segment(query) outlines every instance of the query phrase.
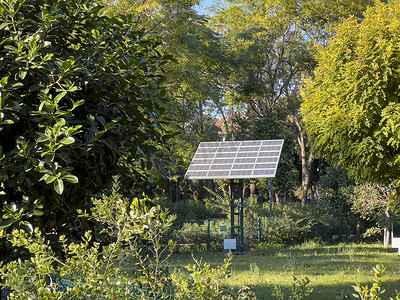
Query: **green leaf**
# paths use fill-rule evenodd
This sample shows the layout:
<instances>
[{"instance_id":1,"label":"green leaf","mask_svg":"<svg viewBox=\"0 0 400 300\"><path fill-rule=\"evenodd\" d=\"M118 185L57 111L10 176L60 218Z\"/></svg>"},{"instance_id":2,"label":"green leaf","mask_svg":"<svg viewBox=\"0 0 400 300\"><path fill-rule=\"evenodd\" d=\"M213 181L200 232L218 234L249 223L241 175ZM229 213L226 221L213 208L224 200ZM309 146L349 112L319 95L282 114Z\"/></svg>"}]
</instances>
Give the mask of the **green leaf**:
<instances>
[{"instance_id":1,"label":"green leaf","mask_svg":"<svg viewBox=\"0 0 400 300\"><path fill-rule=\"evenodd\" d=\"M18 51L16 50L18 49L13 46L9 45L5 45L4 48L11 51Z\"/></svg>"},{"instance_id":2,"label":"green leaf","mask_svg":"<svg viewBox=\"0 0 400 300\"><path fill-rule=\"evenodd\" d=\"M32 224L26 221L23 221L22 224L27 230L28 228L28 232L33 232L33 228Z\"/></svg>"},{"instance_id":3,"label":"green leaf","mask_svg":"<svg viewBox=\"0 0 400 300\"><path fill-rule=\"evenodd\" d=\"M62 179L57 179L54 183L54 188L57 194L61 195L63 193L64 189L64 184Z\"/></svg>"},{"instance_id":4,"label":"green leaf","mask_svg":"<svg viewBox=\"0 0 400 300\"><path fill-rule=\"evenodd\" d=\"M15 88L15 89L23 87L23 83L19 82L17 83L16 83L11 87L14 88Z\"/></svg>"},{"instance_id":5,"label":"green leaf","mask_svg":"<svg viewBox=\"0 0 400 300\"><path fill-rule=\"evenodd\" d=\"M15 203L10 203L12 204L5 204L3 207L4 210L9 213L13 215L14 214L17 212L17 207Z\"/></svg>"},{"instance_id":6,"label":"green leaf","mask_svg":"<svg viewBox=\"0 0 400 300\"><path fill-rule=\"evenodd\" d=\"M35 140L37 141L35 142L39 143L44 142L49 140L50 139L46 136L43 135L41 136Z\"/></svg>"},{"instance_id":7,"label":"green leaf","mask_svg":"<svg viewBox=\"0 0 400 300\"><path fill-rule=\"evenodd\" d=\"M37 216L42 216L44 214L43 210L39 209L35 209L32 211L32 215Z\"/></svg>"},{"instance_id":8,"label":"green leaf","mask_svg":"<svg viewBox=\"0 0 400 300\"><path fill-rule=\"evenodd\" d=\"M58 121L54 126L55 128L60 127L65 125L66 123L64 118L59 119Z\"/></svg>"},{"instance_id":9,"label":"green leaf","mask_svg":"<svg viewBox=\"0 0 400 300\"><path fill-rule=\"evenodd\" d=\"M62 144L66 145L73 144L75 141L76 140L72 137L67 137L62 140L61 141Z\"/></svg>"},{"instance_id":10,"label":"green leaf","mask_svg":"<svg viewBox=\"0 0 400 300\"><path fill-rule=\"evenodd\" d=\"M78 183L79 181L77 177L73 175L69 174L67 175L62 176L62 180L63 179L71 183Z\"/></svg>"},{"instance_id":11,"label":"green leaf","mask_svg":"<svg viewBox=\"0 0 400 300\"><path fill-rule=\"evenodd\" d=\"M24 79L26 77L27 73L27 71L25 70L21 70L19 73L19 77L22 79Z\"/></svg>"},{"instance_id":12,"label":"green leaf","mask_svg":"<svg viewBox=\"0 0 400 300\"><path fill-rule=\"evenodd\" d=\"M45 180L46 184L48 184L52 182L57 179L57 177L47 174L46 174L42 176L39 181L44 180Z\"/></svg>"},{"instance_id":13,"label":"green leaf","mask_svg":"<svg viewBox=\"0 0 400 300\"><path fill-rule=\"evenodd\" d=\"M55 156L55 153L47 153L45 156L45 161L47 164L51 164L54 160Z\"/></svg>"},{"instance_id":14,"label":"green leaf","mask_svg":"<svg viewBox=\"0 0 400 300\"><path fill-rule=\"evenodd\" d=\"M1 87L2 86L3 87L7 84L8 80L8 78L10 77L6 76L4 77L0 80Z\"/></svg>"},{"instance_id":15,"label":"green leaf","mask_svg":"<svg viewBox=\"0 0 400 300\"><path fill-rule=\"evenodd\" d=\"M9 227L10 227L10 225L14 223L14 220L3 220L1 221L0 222L0 230L5 229Z\"/></svg>"},{"instance_id":16,"label":"green leaf","mask_svg":"<svg viewBox=\"0 0 400 300\"><path fill-rule=\"evenodd\" d=\"M62 92L60 93L54 98L54 102L57 103L66 95L66 92Z\"/></svg>"},{"instance_id":17,"label":"green leaf","mask_svg":"<svg viewBox=\"0 0 400 300\"><path fill-rule=\"evenodd\" d=\"M1 24L0 25L0 30L4 29L4 28L10 24L11 23L7 23L5 22Z\"/></svg>"}]
</instances>

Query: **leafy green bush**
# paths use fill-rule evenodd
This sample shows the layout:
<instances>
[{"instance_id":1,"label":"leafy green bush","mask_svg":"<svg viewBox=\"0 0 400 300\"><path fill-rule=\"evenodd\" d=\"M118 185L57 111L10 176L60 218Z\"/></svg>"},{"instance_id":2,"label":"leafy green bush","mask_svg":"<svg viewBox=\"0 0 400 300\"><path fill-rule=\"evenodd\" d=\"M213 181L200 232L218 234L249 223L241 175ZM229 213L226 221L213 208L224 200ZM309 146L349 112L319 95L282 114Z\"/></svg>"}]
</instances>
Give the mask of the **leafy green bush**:
<instances>
[{"instance_id":1,"label":"leafy green bush","mask_svg":"<svg viewBox=\"0 0 400 300\"><path fill-rule=\"evenodd\" d=\"M229 227L230 221L227 219L219 219L215 220L204 221L200 223L184 223L181 228L174 230L171 235L173 240L177 243L177 250L181 252L203 251L207 249L207 239L209 238L210 251L223 251L223 240L230 237ZM228 227L226 232L220 232L220 226L224 226ZM207 236L208 228L208 222L210 222L210 233L209 237Z\"/></svg>"},{"instance_id":2,"label":"leafy green bush","mask_svg":"<svg viewBox=\"0 0 400 300\"><path fill-rule=\"evenodd\" d=\"M244 299L256 299L255 294L247 287L241 287L237 294L229 287L222 284L222 280L230 276L230 272L229 268L232 258L231 252L225 260L222 266L213 269L206 263L203 265L194 258L195 264L191 265L190 264L185 267L189 272L189 276L174 276L174 281L177 288L175 295L177 299L206 300L217 300L221 299L225 300Z\"/></svg>"},{"instance_id":3,"label":"leafy green bush","mask_svg":"<svg viewBox=\"0 0 400 300\"><path fill-rule=\"evenodd\" d=\"M382 265L378 265L373 269L375 273L375 275L374 282L370 288L368 285L362 286L360 282L356 283L356 285L352 287L356 293L357 294L353 294L354 297L358 299L358 298L362 300L382 300L381 296L385 293L385 290L382 290L382 275L386 268ZM400 299L400 293L396 291L396 298L394 299ZM392 298L390 298L390 300L395 300Z\"/></svg>"},{"instance_id":4,"label":"leafy green bush","mask_svg":"<svg viewBox=\"0 0 400 300\"><path fill-rule=\"evenodd\" d=\"M93 199L93 207L90 214L82 212L82 216L93 219L102 231L95 233L90 231L86 232L80 243L69 242L67 236L60 236L59 241L62 245L63 253L61 258L54 252L45 236L37 228L32 232L26 232L22 230L14 230L9 235L1 230L1 236L6 238L15 247L21 247L27 249L31 256L27 259L18 259L2 265L0 273L4 285L12 289L12 299L67 299L71 298L80 299L124 299L131 295L139 294L159 299L169 298L173 290L169 273L162 266L163 261L171 255L174 245L173 241L164 244L164 238L174 218L165 212L158 206L149 208L144 204L150 200L145 197L141 199L136 198L129 202L119 194L115 187L110 196L103 195L102 199ZM60 284L53 279L60 276L71 283L67 288L67 292L60 292ZM94 236L108 242L100 244Z\"/></svg>"},{"instance_id":5,"label":"leafy green bush","mask_svg":"<svg viewBox=\"0 0 400 300\"><path fill-rule=\"evenodd\" d=\"M306 214L303 214L300 206L293 205L293 206L286 205L284 206L275 206L273 212L265 217L262 217L262 230L263 240L268 243L275 244L291 245L300 244L308 238L314 223L313 219Z\"/></svg>"},{"instance_id":6,"label":"leafy green bush","mask_svg":"<svg viewBox=\"0 0 400 300\"><path fill-rule=\"evenodd\" d=\"M0 227L31 229L39 225L42 231L51 232L55 229L69 234L76 221L76 209L90 207L90 196L112 186L112 175L119 174L121 183L129 192L153 194L162 179L159 171L172 162L166 141L173 135L170 119L166 118L165 101L165 90L162 86L164 69L171 57L156 50L161 44L161 39L145 37L144 30L139 28L132 15L109 17L103 15L97 1L85 0L0 0L0 210L4 209Z\"/></svg>"},{"instance_id":7,"label":"leafy green bush","mask_svg":"<svg viewBox=\"0 0 400 300\"><path fill-rule=\"evenodd\" d=\"M99 199L92 199L93 206L90 213L80 212L81 216L92 220L96 225L98 232L87 231L79 242L70 241L63 235L58 238L63 250L61 256L54 251L43 233L36 227L32 233L21 230L13 230L10 234L0 230L0 237L4 237L16 248L23 248L28 251L29 257L1 263L0 274L2 281L1 287L9 287L12 291L9 299L129 299L133 298L150 299L254 299L254 295L248 288L242 287L237 294L231 288L222 285L222 280L230 275L229 267L232 256L228 257L222 266L213 268L208 264L201 265L196 259L196 264L187 266L188 273L182 279L171 275L165 263L175 247L175 242L166 240L167 232L171 226L174 218L157 206L150 207L145 205L151 200L145 197L129 201L120 195L116 184L111 195L104 195Z\"/></svg>"}]
</instances>

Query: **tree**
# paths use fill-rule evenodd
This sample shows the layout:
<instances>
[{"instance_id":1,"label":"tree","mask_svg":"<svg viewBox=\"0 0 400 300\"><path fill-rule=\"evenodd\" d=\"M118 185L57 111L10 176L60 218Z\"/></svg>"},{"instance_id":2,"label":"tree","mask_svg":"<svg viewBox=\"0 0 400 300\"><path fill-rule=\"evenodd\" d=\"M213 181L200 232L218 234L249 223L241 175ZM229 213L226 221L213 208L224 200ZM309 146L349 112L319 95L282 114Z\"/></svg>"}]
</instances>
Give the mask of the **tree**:
<instances>
[{"instance_id":1,"label":"tree","mask_svg":"<svg viewBox=\"0 0 400 300\"><path fill-rule=\"evenodd\" d=\"M161 44L161 39L144 37L144 31L138 28L130 15L126 16L106 17L100 13L101 7L88 0L58 1L28 0L24 1L0 0L0 9L0 200L3 206L2 227L22 225L32 230L30 223L42 226L42 231L58 229L64 224L73 224L76 220L76 208L85 208L91 196L110 186L113 175L119 175L124 191L136 195L155 193L162 176L160 171L169 160L167 141L173 132L166 129L170 122L165 116L165 89L161 86L164 79L163 68L170 58L155 49Z\"/></svg>"},{"instance_id":2,"label":"tree","mask_svg":"<svg viewBox=\"0 0 400 300\"><path fill-rule=\"evenodd\" d=\"M361 219L362 219L374 222L375 227L368 228L364 236L372 236L378 233L379 235L384 227L384 247L388 247L390 239L391 227L394 221L394 218L390 209L390 189L384 186L368 183L356 186L351 196L351 210L355 213L359 215Z\"/></svg>"},{"instance_id":3,"label":"tree","mask_svg":"<svg viewBox=\"0 0 400 300\"><path fill-rule=\"evenodd\" d=\"M167 94L173 100L169 102L167 111L175 118L182 128L182 132L174 142L174 151L177 162L175 172L171 172L170 183L178 189L184 189L188 182L183 183L181 180L198 145L202 141L210 141L218 139L215 114L224 115L224 103L221 93L221 79L228 68L221 67L222 62L226 62L226 50L221 42L220 38L211 28L207 27L207 18L197 14L193 7L199 0L147 0L119 1L101 0L105 5L106 14L134 12L137 23L145 29L145 33L150 36L161 34L163 38L163 42L160 48L165 50L174 57L174 61L168 64L169 73L166 80Z\"/></svg>"},{"instance_id":4,"label":"tree","mask_svg":"<svg viewBox=\"0 0 400 300\"><path fill-rule=\"evenodd\" d=\"M245 104L254 114L254 118L263 118L272 114L277 120L287 123L296 134L296 139L299 146L299 155L301 159L300 171L302 175L301 181L303 206L306 202L314 159L314 154L307 145L307 135L303 128L302 117L299 113L299 106L302 101L299 91L303 76L309 76L316 64L313 59L314 43L325 44L326 38L332 34L334 25L342 18L353 15L361 19L363 11L374 1L362 0L349 1L341 0L316 1L312 0L229 0L222 6L216 9L217 13L214 19L215 28L224 35L231 44L233 55L237 61L237 66L232 85L237 95L236 99Z\"/></svg>"},{"instance_id":5,"label":"tree","mask_svg":"<svg viewBox=\"0 0 400 300\"><path fill-rule=\"evenodd\" d=\"M386 185L394 181L399 182L400 152L400 137L399 133L400 109L399 94L400 72L398 68L400 61L398 41L400 37L400 4L394 1L387 4L379 4L367 10L361 23L357 18L349 18L339 26L335 35L329 42L328 46L320 49L317 56L318 66L314 73L315 78L306 79L303 97L302 111L309 135L312 139L312 146L318 155L329 158L348 170L357 180L374 182Z\"/></svg>"},{"instance_id":6,"label":"tree","mask_svg":"<svg viewBox=\"0 0 400 300\"><path fill-rule=\"evenodd\" d=\"M270 14L274 9L275 1L241 1L231 0L228 6L220 8L217 12L213 22L216 29L222 32L231 49L231 56L234 60L233 71L230 77L231 84L227 97L232 98L232 103L241 103L240 108L249 116L248 120L274 119L276 123L283 123L290 126L296 134L301 151L302 165L300 169L302 176L302 188L303 192L302 203L306 203L313 157L312 153L308 153L305 138L297 116L301 99L299 95L298 88L303 74L311 71L314 65L311 53L312 43L297 27L292 18L278 14ZM274 138L280 138L283 136L275 136Z\"/></svg>"}]
</instances>

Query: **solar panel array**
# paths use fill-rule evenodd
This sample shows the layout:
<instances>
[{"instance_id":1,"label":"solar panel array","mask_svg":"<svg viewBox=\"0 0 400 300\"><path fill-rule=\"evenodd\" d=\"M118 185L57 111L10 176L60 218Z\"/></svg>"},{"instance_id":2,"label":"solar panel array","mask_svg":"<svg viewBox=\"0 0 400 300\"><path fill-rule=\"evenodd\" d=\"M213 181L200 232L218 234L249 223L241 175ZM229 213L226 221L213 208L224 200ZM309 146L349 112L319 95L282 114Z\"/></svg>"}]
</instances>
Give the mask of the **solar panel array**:
<instances>
[{"instance_id":1,"label":"solar panel array","mask_svg":"<svg viewBox=\"0 0 400 300\"><path fill-rule=\"evenodd\" d=\"M275 177L277 167L281 153L282 147L284 140L257 140L253 141L238 141L216 142L201 142L185 175L185 179L233 179L256 178L266 178Z\"/></svg>"}]
</instances>

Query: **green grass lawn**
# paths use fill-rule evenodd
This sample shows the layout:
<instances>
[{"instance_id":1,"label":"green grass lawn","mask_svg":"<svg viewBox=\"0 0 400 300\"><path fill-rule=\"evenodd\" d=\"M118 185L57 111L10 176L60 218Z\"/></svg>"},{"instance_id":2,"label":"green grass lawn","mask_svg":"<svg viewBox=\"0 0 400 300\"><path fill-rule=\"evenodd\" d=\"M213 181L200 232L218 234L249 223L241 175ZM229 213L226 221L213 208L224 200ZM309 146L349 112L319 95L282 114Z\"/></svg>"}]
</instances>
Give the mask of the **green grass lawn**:
<instances>
[{"instance_id":1,"label":"green grass lawn","mask_svg":"<svg viewBox=\"0 0 400 300\"><path fill-rule=\"evenodd\" d=\"M256 294L258 299L275 299L271 296L274 285L279 285L283 288L291 287L293 274L300 279L308 276L311 282L308 286L314 289L312 293L307 299L311 300L340 299L340 294L349 295L353 293L352 285L358 282L365 284L373 282L374 275L373 267L382 263L386 268L383 278L383 288L386 289L385 300L395 296L394 291L400 289L400 260L397 255L397 249L385 249L377 244L372 244L328 246L314 246L310 244L306 245L288 248L280 248L271 246L257 249L233 257L232 266L232 276L225 281L229 286L238 287L245 285L249 285ZM186 265L194 262L191 254L174 254L169 261L170 265L174 267L176 273ZM193 253L194 257L215 266L222 264L225 256L223 253Z\"/></svg>"}]
</instances>

